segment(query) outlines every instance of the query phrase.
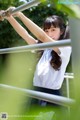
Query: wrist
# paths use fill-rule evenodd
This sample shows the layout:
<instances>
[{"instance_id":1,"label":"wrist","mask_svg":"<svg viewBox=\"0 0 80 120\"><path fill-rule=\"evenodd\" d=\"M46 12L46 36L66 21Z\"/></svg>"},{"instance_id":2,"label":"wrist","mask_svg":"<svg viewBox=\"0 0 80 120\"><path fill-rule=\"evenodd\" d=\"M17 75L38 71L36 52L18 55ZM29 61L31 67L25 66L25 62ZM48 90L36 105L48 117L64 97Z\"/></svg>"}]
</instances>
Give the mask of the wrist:
<instances>
[{"instance_id":1,"label":"wrist","mask_svg":"<svg viewBox=\"0 0 80 120\"><path fill-rule=\"evenodd\" d=\"M21 11L18 17L19 17L19 19L23 18L24 15Z\"/></svg>"},{"instance_id":2,"label":"wrist","mask_svg":"<svg viewBox=\"0 0 80 120\"><path fill-rule=\"evenodd\" d=\"M9 21L10 20L14 17L12 15L8 17L5 17L5 19Z\"/></svg>"}]
</instances>

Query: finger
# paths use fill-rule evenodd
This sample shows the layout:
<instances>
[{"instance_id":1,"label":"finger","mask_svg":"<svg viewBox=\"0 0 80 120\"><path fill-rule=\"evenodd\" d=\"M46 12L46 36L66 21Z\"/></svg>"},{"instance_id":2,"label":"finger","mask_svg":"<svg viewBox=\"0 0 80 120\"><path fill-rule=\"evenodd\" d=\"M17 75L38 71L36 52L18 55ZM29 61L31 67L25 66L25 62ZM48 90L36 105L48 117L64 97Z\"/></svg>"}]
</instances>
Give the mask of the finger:
<instances>
[{"instance_id":1,"label":"finger","mask_svg":"<svg viewBox=\"0 0 80 120\"><path fill-rule=\"evenodd\" d=\"M10 7L5 11L8 11L10 13L16 8L14 7Z\"/></svg>"}]
</instances>

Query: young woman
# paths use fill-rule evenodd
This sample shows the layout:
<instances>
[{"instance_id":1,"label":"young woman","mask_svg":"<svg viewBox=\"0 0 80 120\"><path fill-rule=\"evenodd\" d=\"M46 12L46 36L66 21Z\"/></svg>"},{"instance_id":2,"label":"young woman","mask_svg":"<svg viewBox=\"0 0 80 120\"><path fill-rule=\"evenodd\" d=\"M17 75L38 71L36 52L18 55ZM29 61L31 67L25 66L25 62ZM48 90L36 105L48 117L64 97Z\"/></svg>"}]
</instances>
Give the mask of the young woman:
<instances>
[{"instance_id":1,"label":"young woman","mask_svg":"<svg viewBox=\"0 0 80 120\"><path fill-rule=\"evenodd\" d=\"M48 48L43 51L42 52L40 58L36 67L35 73L34 75L33 84L35 87L35 89L39 91L48 93L53 94L60 95L60 91L64 78L64 74L66 70L66 68L69 62L71 53L71 47L67 46L68 47L63 47L57 48L59 47L54 47L51 49ZM39 27L22 13L23 12L19 12L15 14L25 25L37 38L38 40L35 39L30 35L28 33L16 20L13 16L8 14L6 18L16 31L28 44L36 44L40 42L44 43L45 42L57 42L58 40L67 39L69 38L69 35L68 26L66 26L62 18L58 16L54 15L49 17L44 21L43 30ZM42 105L46 105L47 103L48 102L40 101L41 106ZM8 13L10 12L6 12L4 13Z\"/></svg>"}]
</instances>

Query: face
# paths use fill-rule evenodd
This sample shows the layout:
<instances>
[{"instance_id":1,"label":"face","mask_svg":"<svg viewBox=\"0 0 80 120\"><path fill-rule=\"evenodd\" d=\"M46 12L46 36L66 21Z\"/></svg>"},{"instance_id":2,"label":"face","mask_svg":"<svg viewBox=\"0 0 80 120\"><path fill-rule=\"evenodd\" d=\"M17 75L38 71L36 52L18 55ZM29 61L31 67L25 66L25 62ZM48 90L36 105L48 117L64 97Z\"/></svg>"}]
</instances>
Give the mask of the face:
<instances>
[{"instance_id":1,"label":"face","mask_svg":"<svg viewBox=\"0 0 80 120\"><path fill-rule=\"evenodd\" d=\"M56 27L56 28L53 26L51 26L50 29L45 29L45 33L50 37L55 40L58 40L60 38L61 32L59 27Z\"/></svg>"}]
</instances>

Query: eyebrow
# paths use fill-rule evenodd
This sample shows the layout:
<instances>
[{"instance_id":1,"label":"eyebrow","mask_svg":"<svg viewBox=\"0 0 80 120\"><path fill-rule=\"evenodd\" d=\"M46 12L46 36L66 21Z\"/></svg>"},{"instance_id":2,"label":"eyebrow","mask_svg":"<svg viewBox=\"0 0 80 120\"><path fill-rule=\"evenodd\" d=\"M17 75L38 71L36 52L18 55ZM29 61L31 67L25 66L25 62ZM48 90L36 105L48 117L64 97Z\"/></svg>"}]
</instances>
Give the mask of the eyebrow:
<instances>
[{"instance_id":1,"label":"eyebrow","mask_svg":"<svg viewBox=\"0 0 80 120\"><path fill-rule=\"evenodd\" d=\"M47 28L44 30L52 28L57 28L53 26L49 27L51 28Z\"/></svg>"}]
</instances>

